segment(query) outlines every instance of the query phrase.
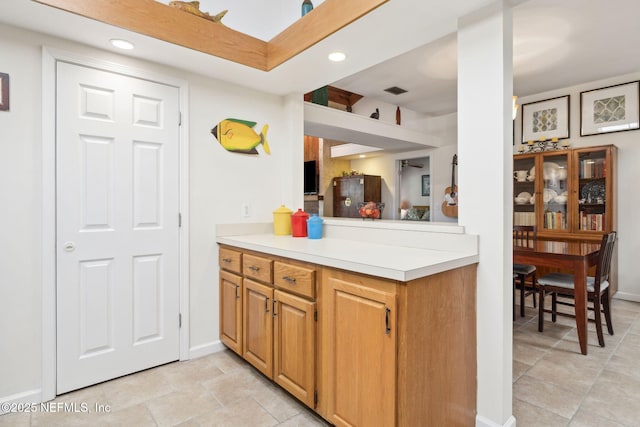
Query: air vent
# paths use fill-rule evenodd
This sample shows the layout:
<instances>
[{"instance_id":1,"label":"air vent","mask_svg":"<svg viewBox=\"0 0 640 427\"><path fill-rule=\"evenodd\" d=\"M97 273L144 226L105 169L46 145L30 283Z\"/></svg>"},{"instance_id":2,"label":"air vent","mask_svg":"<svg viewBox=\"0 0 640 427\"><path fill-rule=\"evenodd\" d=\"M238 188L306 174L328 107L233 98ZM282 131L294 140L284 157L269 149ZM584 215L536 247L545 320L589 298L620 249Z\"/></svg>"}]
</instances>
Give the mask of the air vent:
<instances>
[{"instance_id":1,"label":"air vent","mask_svg":"<svg viewBox=\"0 0 640 427\"><path fill-rule=\"evenodd\" d=\"M385 89L385 91L395 95L397 95L408 92L407 91L407 90L406 90L396 86L392 87Z\"/></svg>"}]
</instances>

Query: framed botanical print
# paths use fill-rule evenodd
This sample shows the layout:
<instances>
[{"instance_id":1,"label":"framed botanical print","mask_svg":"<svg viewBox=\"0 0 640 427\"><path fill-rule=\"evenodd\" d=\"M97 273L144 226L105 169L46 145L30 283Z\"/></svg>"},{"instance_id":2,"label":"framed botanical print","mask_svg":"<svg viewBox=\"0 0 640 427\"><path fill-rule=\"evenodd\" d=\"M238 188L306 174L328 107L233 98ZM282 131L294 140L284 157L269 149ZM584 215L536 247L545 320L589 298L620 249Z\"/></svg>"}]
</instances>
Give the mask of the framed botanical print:
<instances>
[{"instance_id":1,"label":"framed botanical print","mask_svg":"<svg viewBox=\"0 0 640 427\"><path fill-rule=\"evenodd\" d=\"M522 105L522 143L529 141L545 141L554 138L562 139L569 138L569 95L559 97Z\"/></svg>"},{"instance_id":2,"label":"framed botanical print","mask_svg":"<svg viewBox=\"0 0 640 427\"><path fill-rule=\"evenodd\" d=\"M632 130L640 128L639 112L640 108L640 82L636 81L623 84L582 92L580 100L581 108L581 136L586 136L614 132Z\"/></svg>"}]
</instances>

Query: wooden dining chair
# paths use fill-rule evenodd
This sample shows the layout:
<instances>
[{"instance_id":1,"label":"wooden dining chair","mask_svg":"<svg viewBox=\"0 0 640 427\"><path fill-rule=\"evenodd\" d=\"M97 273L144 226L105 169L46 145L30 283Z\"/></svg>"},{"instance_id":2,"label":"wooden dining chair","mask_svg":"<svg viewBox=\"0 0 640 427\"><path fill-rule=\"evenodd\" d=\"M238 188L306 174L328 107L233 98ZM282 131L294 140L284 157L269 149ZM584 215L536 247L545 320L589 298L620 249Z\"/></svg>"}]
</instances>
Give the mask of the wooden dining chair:
<instances>
[{"instance_id":1,"label":"wooden dining chair","mask_svg":"<svg viewBox=\"0 0 640 427\"><path fill-rule=\"evenodd\" d=\"M615 231L603 235L597 260L595 277L587 276L587 286L588 304L588 309L594 312L594 318L587 320L595 322L598 341L601 347L605 346L602 328L601 312L604 313L609 335L614 335L611 318L609 285L609 276L612 256L617 234ZM552 321L556 322L556 315L575 317L575 312L571 314L557 311L557 305L575 306L571 301L559 300L558 297L575 298L574 275L562 273L551 273L538 278L539 306L539 313L538 330L543 333L545 311L552 314ZM551 310L544 308L544 300L546 294L552 294L552 306Z\"/></svg>"},{"instance_id":2,"label":"wooden dining chair","mask_svg":"<svg viewBox=\"0 0 640 427\"><path fill-rule=\"evenodd\" d=\"M528 264L517 264L513 263L513 273L517 276L517 280L514 280L514 294L519 287L520 291L520 316L524 318L525 312L525 300L526 296L533 295L533 306L536 307L536 266ZM535 226L521 226L513 226L513 245L521 247L530 247L531 244L535 244L537 237ZM514 321L515 319L515 295L514 297ZM528 277L531 277L530 286L527 282Z\"/></svg>"}]
</instances>

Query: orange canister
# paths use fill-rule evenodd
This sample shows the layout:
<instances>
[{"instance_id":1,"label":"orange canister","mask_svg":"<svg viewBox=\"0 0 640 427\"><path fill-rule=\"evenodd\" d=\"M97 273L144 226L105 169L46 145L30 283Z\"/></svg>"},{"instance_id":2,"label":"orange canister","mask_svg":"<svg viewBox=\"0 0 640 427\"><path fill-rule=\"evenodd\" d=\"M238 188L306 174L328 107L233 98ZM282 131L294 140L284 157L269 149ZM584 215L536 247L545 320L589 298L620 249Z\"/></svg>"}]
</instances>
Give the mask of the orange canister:
<instances>
[{"instance_id":1,"label":"orange canister","mask_svg":"<svg viewBox=\"0 0 640 427\"><path fill-rule=\"evenodd\" d=\"M291 215L291 221L292 233L293 237L307 237L307 219L309 218L309 214L299 209L295 213Z\"/></svg>"},{"instance_id":2,"label":"orange canister","mask_svg":"<svg viewBox=\"0 0 640 427\"><path fill-rule=\"evenodd\" d=\"M273 212L273 219L274 235L291 235L291 224L292 226L291 217L292 211L284 205L280 205L282 206Z\"/></svg>"}]
</instances>

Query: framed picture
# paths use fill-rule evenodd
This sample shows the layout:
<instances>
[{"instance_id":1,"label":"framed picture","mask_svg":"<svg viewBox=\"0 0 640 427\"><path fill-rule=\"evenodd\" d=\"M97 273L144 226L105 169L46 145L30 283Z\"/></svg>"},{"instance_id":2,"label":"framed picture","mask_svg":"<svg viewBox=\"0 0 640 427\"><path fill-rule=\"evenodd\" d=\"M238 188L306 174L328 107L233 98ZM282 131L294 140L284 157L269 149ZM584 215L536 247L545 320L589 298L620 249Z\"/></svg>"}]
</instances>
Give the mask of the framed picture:
<instances>
[{"instance_id":1,"label":"framed picture","mask_svg":"<svg viewBox=\"0 0 640 427\"><path fill-rule=\"evenodd\" d=\"M640 125L639 120L640 98L640 81L635 81L628 83L582 92L580 97L581 109L581 136L585 136L638 129Z\"/></svg>"},{"instance_id":2,"label":"framed picture","mask_svg":"<svg viewBox=\"0 0 640 427\"><path fill-rule=\"evenodd\" d=\"M0 73L0 110L9 110L9 75L5 73Z\"/></svg>"},{"instance_id":3,"label":"framed picture","mask_svg":"<svg viewBox=\"0 0 640 427\"><path fill-rule=\"evenodd\" d=\"M531 141L545 141L554 138L562 139L569 138L569 95L559 97L522 105L522 144Z\"/></svg>"},{"instance_id":4,"label":"framed picture","mask_svg":"<svg viewBox=\"0 0 640 427\"><path fill-rule=\"evenodd\" d=\"M422 196L430 196L430 175L422 175Z\"/></svg>"}]
</instances>

